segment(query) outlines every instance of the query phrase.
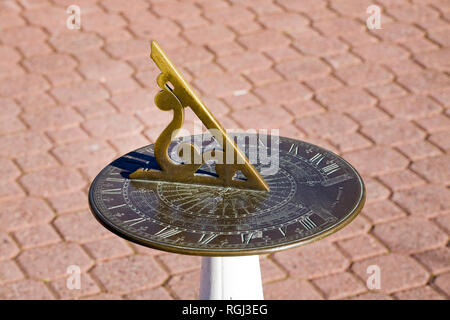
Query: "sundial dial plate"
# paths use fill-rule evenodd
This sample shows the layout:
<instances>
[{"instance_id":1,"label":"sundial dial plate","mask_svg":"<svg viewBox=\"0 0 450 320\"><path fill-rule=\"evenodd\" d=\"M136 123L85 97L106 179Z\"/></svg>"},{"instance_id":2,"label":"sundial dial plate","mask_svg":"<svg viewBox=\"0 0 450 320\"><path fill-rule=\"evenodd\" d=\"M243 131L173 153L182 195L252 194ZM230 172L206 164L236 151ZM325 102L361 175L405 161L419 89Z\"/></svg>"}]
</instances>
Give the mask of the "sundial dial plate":
<instances>
[{"instance_id":1,"label":"sundial dial plate","mask_svg":"<svg viewBox=\"0 0 450 320\"><path fill-rule=\"evenodd\" d=\"M152 145L138 149L116 160L102 170L90 186L89 199L92 212L105 227L122 237L145 246L175 253L214 256L235 256L268 253L304 244L323 238L348 224L361 211L365 197L365 192L362 180L354 168L339 156L322 148L305 142L279 137L277 145L279 152L279 169L269 173L268 166L260 163L253 164L270 187L270 191L260 191L203 185L157 181L141 181L129 178L129 174L140 168L158 168ZM269 138L260 139L256 138L237 146L249 157L250 150L257 148L267 148L269 155L274 149ZM214 175L214 164L204 163L198 172L207 175ZM175 139L169 147L171 158L176 162L176 150L182 139ZM202 151L208 148L208 139L199 146ZM229 134L234 138L240 134Z\"/></svg>"}]
</instances>

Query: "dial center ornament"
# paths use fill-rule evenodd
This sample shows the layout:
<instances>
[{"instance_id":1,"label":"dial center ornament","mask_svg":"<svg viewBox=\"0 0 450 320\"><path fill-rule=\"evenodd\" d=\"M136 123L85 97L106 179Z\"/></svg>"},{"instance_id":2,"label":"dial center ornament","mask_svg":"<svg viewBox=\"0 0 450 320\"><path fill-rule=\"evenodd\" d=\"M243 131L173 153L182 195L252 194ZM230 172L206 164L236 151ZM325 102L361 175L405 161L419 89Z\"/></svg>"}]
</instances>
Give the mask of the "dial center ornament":
<instances>
[{"instance_id":1,"label":"dial center ornament","mask_svg":"<svg viewBox=\"0 0 450 320\"><path fill-rule=\"evenodd\" d=\"M316 145L283 137L252 133L227 133L199 99L157 44L153 42L151 56L163 73L158 78L158 83L162 90L155 98L156 105L163 110L173 110L173 119L154 144L133 151L117 159L103 169L93 181L89 191L89 199L91 210L96 218L107 228L120 236L145 246L177 253L210 256L233 256L252 255L276 251L308 243L326 236L345 226L360 212L364 204L365 192L363 181L355 169L341 157ZM173 133L183 125L183 109L190 106L210 131L205 135L175 138ZM269 154L269 159L276 160L275 170L260 156ZM215 141L215 147L211 148L211 141Z\"/></svg>"}]
</instances>

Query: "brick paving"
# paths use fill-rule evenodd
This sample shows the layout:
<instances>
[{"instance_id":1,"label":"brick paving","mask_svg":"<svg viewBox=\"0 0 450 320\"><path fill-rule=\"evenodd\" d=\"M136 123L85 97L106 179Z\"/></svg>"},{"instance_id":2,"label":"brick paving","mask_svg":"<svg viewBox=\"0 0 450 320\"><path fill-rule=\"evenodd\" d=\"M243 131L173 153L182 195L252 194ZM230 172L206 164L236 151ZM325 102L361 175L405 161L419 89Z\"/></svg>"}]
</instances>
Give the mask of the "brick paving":
<instances>
[{"instance_id":1,"label":"brick paving","mask_svg":"<svg viewBox=\"0 0 450 320\"><path fill-rule=\"evenodd\" d=\"M343 230L318 243L261 257L261 263L266 299L450 299L450 256L448 242L450 227L450 0L336 0L138 0L128 1L4 0L0 5L0 299L195 299L198 295L201 258L175 255L141 247L118 238L99 225L88 211L87 189L91 180L101 168L120 154L152 142L171 117L153 106L158 71L149 57L149 40L157 39L227 129L279 128L282 135L309 141L333 150L355 165L365 179L368 195L367 204L358 218ZM72 263L82 268L81 290L67 290L65 269ZM368 30L366 9L371 3L381 7L381 30ZM66 7L76 3L81 9L81 30L68 30ZM379 265L381 272L381 289L367 289L369 265ZM188 114L186 126L196 119Z\"/></svg>"}]
</instances>

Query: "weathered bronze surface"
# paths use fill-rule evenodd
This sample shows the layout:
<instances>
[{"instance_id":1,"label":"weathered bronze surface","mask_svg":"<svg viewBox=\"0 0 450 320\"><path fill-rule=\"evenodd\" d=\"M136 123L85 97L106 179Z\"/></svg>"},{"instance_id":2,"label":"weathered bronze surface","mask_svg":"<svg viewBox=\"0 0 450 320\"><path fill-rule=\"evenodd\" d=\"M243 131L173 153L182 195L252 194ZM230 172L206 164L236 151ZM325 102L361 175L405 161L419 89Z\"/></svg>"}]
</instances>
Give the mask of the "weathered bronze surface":
<instances>
[{"instance_id":1,"label":"weathered bronze surface","mask_svg":"<svg viewBox=\"0 0 450 320\"><path fill-rule=\"evenodd\" d=\"M361 210L364 203L365 193L363 182L356 170L342 158L327 150L305 142L280 137L276 146L271 139L261 136L254 139L240 139L239 147L249 157L250 150L265 148L268 153L279 148L279 169L275 172L265 173L264 166L261 162L254 164L270 187L268 192L214 186L177 183L158 180L138 181L130 178L130 174L141 168L159 170L154 145L141 148L119 158L102 170L92 183L89 193L90 207L97 219L108 229L124 238L152 248L184 254L219 256L248 255L266 253L301 245L320 239L340 229L351 221ZM167 150L174 162L182 162L176 151L182 139L175 139ZM199 169L204 175L216 176L215 166L205 162ZM208 143L204 140L195 146L201 151L209 150ZM238 134L231 134L234 139Z\"/></svg>"},{"instance_id":2,"label":"weathered bronze surface","mask_svg":"<svg viewBox=\"0 0 450 320\"><path fill-rule=\"evenodd\" d=\"M156 141L154 148L156 161L159 165L159 169L139 168L129 176L134 179L156 180L170 182L211 185L268 191L269 187L262 177L249 161L245 155L237 146L191 88L157 43L153 41L151 45L151 57L162 72L157 79L157 83L162 90L155 96L155 103L159 109L166 111L173 110L173 118L169 125L164 129ZM214 150L201 153L195 145L187 143L180 146L183 163L176 164L168 157L168 148L176 133L182 127L184 120L184 111L185 107L190 107L211 133L219 144L222 150ZM195 174L201 165L209 159L216 159L216 176L204 176ZM246 179L236 179L235 176L240 171Z\"/></svg>"}]
</instances>

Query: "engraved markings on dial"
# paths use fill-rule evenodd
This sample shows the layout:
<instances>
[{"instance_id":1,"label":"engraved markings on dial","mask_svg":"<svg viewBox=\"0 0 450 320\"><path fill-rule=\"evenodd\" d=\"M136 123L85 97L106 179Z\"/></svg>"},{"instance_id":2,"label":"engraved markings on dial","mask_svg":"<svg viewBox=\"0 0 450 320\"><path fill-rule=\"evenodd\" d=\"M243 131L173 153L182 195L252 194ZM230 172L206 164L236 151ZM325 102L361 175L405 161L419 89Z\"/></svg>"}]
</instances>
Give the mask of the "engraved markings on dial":
<instances>
[{"instance_id":1,"label":"engraved markings on dial","mask_svg":"<svg viewBox=\"0 0 450 320\"><path fill-rule=\"evenodd\" d=\"M128 224L128 226L133 226L143 222L147 220L145 219L147 218L141 217L137 218L124 221L125 224Z\"/></svg>"},{"instance_id":2,"label":"engraved markings on dial","mask_svg":"<svg viewBox=\"0 0 450 320\"><path fill-rule=\"evenodd\" d=\"M328 196L317 200L326 200L319 203L305 201L302 197L303 192L314 192L316 188L329 187L327 195L333 195L340 186L336 185L355 178L350 167L338 157L320 148L305 143L282 139L280 143L281 159L280 165L281 171L264 177L271 187L269 195L211 189L198 187L194 188L183 184L177 185L158 183L143 192L139 186L130 184L128 179L122 176L122 170L116 167L104 174L97 186L97 192L104 204L108 202L103 208L109 211L105 216L114 218L114 223L126 230L130 234L136 233L141 237L171 246L177 243L186 247L234 249L259 248L295 241L315 234L332 226L341 221L341 215L336 215L335 207L328 207ZM148 147L136 151L147 155L153 149ZM230 228L235 218L239 229ZM257 146L266 147L265 143L258 139ZM215 219L219 219L217 226L211 222ZM281 216L271 215L279 212ZM333 203L339 200L338 196Z\"/></svg>"},{"instance_id":3,"label":"engraved markings on dial","mask_svg":"<svg viewBox=\"0 0 450 320\"><path fill-rule=\"evenodd\" d=\"M316 166L318 166L320 163L324 158L324 157L321 153L317 153L308 160Z\"/></svg>"},{"instance_id":4,"label":"engraved markings on dial","mask_svg":"<svg viewBox=\"0 0 450 320\"><path fill-rule=\"evenodd\" d=\"M210 242L218 236L218 234L212 234L206 235L208 234L202 234L199 240L198 241L199 244L203 244L204 245L209 243Z\"/></svg>"},{"instance_id":5,"label":"engraved markings on dial","mask_svg":"<svg viewBox=\"0 0 450 320\"><path fill-rule=\"evenodd\" d=\"M156 233L154 235L164 239L167 238L168 238L174 235L181 233L182 231L175 228L165 227Z\"/></svg>"},{"instance_id":6,"label":"engraved markings on dial","mask_svg":"<svg viewBox=\"0 0 450 320\"><path fill-rule=\"evenodd\" d=\"M335 172L339 170L340 169L339 165L335 163L332 163L328 165L322 168L322 170L326 173L324 174L330 175Z\"/></svg>"}]
</instances>

